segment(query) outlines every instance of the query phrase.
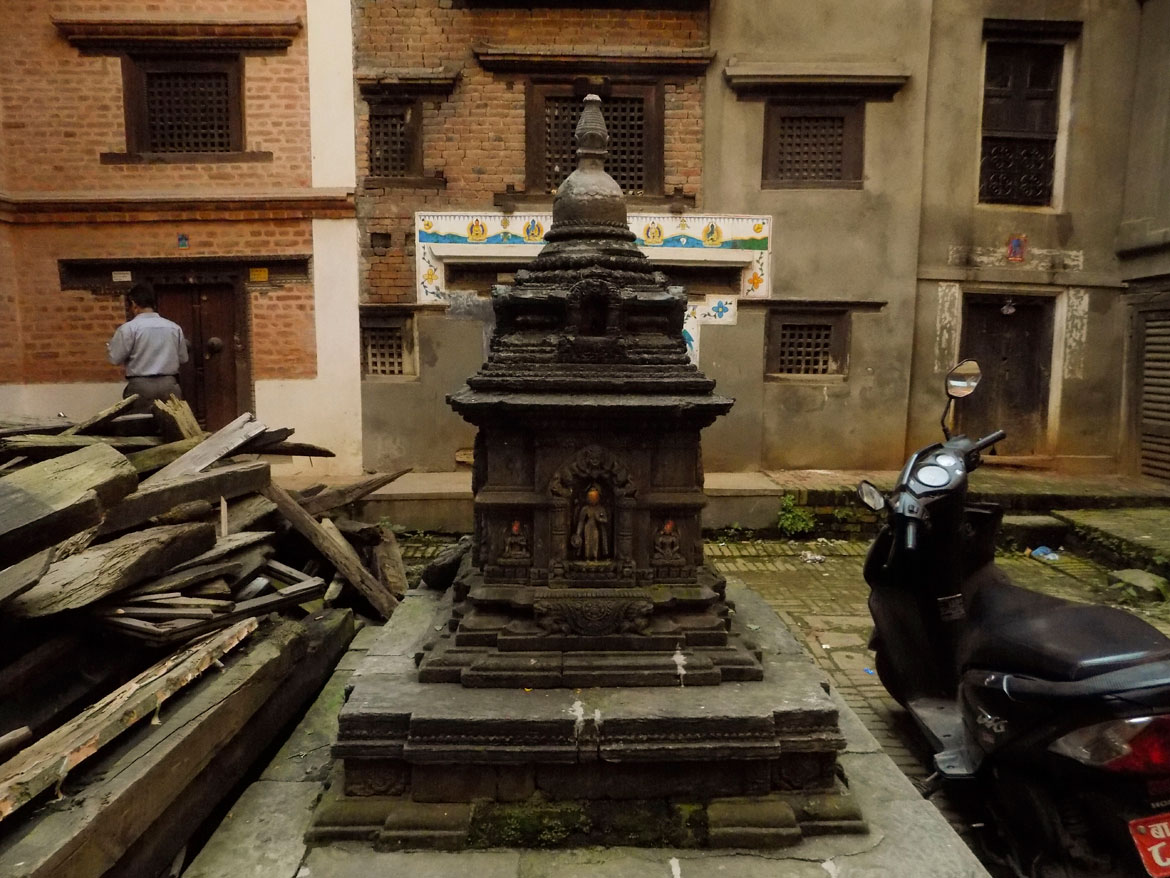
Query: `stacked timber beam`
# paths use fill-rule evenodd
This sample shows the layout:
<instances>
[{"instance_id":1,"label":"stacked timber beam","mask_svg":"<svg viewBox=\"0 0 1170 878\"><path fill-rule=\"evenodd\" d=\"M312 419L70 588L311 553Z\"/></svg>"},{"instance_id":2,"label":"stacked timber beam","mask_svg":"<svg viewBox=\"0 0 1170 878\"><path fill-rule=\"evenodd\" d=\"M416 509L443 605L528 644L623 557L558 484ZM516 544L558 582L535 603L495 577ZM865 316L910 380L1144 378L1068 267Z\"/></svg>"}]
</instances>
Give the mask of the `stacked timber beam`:
<instances>
[{"instance_id":1,"label":"stacked timber beam","mask_svg":"<svg viewBox=\"0 0 1170 878\"><path fill-rule=\"evenodd\" d=\"M56 417L42 422L0 419L0 821L61 784L64 776L232 650L276 610L299 620L338 602L375 619L389 618L406 586L394 535L386 528L348 520L344 508L403 473L375 475L351 485L290 492L273 483L265 455L332 455L326 448L290 441L291 429L270 429L247 413L213 434L206 433L183 401L158 402L151 416L125 414L133 396L77 424Z\"/></svg>"}]
</instances>

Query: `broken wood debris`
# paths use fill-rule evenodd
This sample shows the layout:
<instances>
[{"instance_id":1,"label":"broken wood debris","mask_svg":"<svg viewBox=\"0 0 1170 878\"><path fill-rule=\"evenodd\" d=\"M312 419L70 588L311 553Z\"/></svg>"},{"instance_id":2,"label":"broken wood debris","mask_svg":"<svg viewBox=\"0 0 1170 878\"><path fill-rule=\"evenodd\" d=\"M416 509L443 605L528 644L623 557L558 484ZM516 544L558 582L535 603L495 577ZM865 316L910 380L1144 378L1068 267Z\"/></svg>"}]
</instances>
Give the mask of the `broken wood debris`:
<instances>
[{"instance_id":1,"label":"broken wood debris","mask_svg":"<svg viewBox=\"0 0 1170 878\"><path fill-rule=\"evenodd\" d=\"M128 398L86 419L0 420L0 761L0 820L60 782L66 772L177 689L176 679L192 680L221 645L275 611L303 619L320 608L324 599L347 603L366 615L388 618L405 589L405 574L393 535L387 528L346 518L344 510L403 473L369 475L346 485L315 485L293 495L273 483L269 463L253 455L302 454L331 457L329 449L290 440L291 428L269 428L248 413L209 435L183 400L156 402L150 415L125 415L134 400ZM159 649L173 654L159 661Z\"/></svg>"}]
</instances>

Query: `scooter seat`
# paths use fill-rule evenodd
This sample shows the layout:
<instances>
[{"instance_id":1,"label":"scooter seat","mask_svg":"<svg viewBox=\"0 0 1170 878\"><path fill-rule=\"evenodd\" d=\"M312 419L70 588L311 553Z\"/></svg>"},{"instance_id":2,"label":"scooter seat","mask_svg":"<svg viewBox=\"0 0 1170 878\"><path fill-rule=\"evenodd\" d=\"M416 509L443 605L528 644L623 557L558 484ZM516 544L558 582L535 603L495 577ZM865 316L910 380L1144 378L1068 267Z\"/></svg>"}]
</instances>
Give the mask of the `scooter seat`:
<instances>
[{"instance_id":1,"label":"scooter seat","mask_svg":"<svg viewBox=\"0 0 1170 878\"><path fill-rule=\"evenodd\" d=\"M1146 622L1125 611L1102 606L1079 604L1013 586L992 564L977 573L968 584L967 629L960 647L960 665L963 670L974 668L1027 675L1055 682L1074 681L1150 662L1170 660L1170 639Z\"/></svg>"}]
</instances>

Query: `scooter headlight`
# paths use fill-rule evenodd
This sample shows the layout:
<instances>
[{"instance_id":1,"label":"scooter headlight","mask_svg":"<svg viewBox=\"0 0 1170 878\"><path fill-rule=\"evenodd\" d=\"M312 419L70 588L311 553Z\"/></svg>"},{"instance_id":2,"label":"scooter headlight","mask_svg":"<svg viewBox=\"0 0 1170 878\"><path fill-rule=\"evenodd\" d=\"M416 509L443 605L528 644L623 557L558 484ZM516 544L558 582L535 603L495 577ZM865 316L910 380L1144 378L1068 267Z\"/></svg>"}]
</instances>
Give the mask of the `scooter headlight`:
<instances>
[{"instance_id":1,"label":"scooter headlight","mask_svg":"<svg viewBox=\"0 0 1170 878\"><path fill-rule=\"evenodd\" d=\"M1159 716L1111 720L1074 730L1053 742L1048 749L1086 765L1120 773L1148 775L1170 775L1170 716Z\"/></svg>"}]
</instances>

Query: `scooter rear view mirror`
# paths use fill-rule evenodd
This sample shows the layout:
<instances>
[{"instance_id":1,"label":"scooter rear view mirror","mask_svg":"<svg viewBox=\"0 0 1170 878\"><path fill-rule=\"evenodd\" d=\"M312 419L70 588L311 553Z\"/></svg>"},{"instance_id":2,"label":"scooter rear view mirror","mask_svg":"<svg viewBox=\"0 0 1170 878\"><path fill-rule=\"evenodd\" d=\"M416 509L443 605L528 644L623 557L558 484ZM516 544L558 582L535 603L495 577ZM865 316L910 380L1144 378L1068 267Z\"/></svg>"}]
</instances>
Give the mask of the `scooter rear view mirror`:
<instances>
[{"instance_id":1,"label":"scooter rear view mirror","mask_svg":"<svg viewBox=\"0 0 1170 878\"><path fill-rule=\"evenodd\" d=\"M876 512L883 511L886 507L886 501L885 497L879 489L868 481L863 480L859 484L857 489L858 495L864 505Z\"/></svg>"},{"instance_id":2,"label":"scooter rear view mirror","mask_svg":"<svg viewBox=\"0 0 1170 878\"><path fill-rule=\"evenodd\" d=\"M958 399L970 395L975 389L981 378L981 370L976 360L966 359L959 363L948 372L946 379L946 394L952 399Z\"/></svg>"}]
</instances>

